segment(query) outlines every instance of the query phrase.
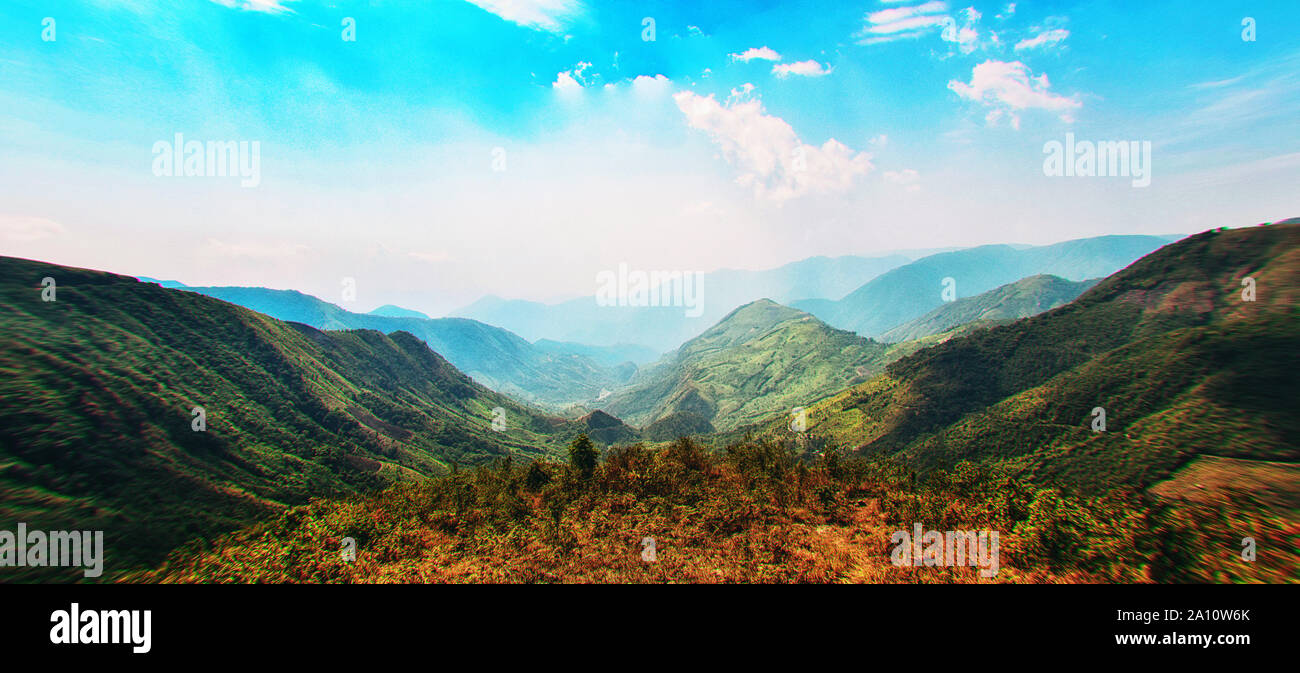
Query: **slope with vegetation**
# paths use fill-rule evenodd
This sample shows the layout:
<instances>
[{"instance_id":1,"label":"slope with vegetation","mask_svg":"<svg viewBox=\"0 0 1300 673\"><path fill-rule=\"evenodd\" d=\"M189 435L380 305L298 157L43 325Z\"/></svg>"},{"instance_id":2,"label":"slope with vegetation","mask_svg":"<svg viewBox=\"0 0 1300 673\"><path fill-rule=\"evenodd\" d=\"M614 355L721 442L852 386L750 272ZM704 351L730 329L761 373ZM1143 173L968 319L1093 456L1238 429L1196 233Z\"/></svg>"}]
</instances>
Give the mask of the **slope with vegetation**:
<instances>
[{"instance_id":1,"label":"slope with vegetation","mask_svg":"<svg viewBox=\"0 0 1300 673\"><path fill-rule=\"evenodd\" d=\"M717 324L655 364L645 367L632 385L611 395L602 408L634 424L648 426L649 435L661 439L713 429L728 429L809 404L868 377L882 368L888 350L885 346L826 325L810 315L763 299L736 309Z\"/></svg>"},{"instance_id":2,"label":"slope with vegetation","mask_svg":"<svg viewBox=\"0 0 1300 673\"><path fill-rule=\"evenodd\" d=\"M345 583L592 582L855 582L870 583L1295 581L1300 565L1286 546L1300 529L1257 508L1215 502L1174 506L1136 494L1077 496L970 463L931 473L926 481L894 461L844 458L832 450L817 456L799 455L770 442L741 442L712 454L686 439L655 449L637 445L610 450L600 463L582 437L572 445L569 464L537 462L524 466L508 460L424 482L403 484L373 496L312 502L258 525L172 554L160 569L126 578L135 582L333 582ZM910 531L918 521L928 530L998 531L1000 564L993 578L982 577L977 566L895 566L891 561L894 531ZM1257 536L1260 553L1255 562L1242 561L1237 543L1244 530ZM342 554L347 537L355 543L355 559Z\"/></svg>"},{"instance_id":3,"label":"slope with vegetation","mask_svg":"<svg viewBox=\"0 0 1300 673\"><path fill-rule=\"evenodd\" d=\"M1205 457L1293 464L1300 458L1300 422L1293 407L1300 396L1297 307L1300 296L1300 223L1211 231L1169 245L1108 278L1071 303L1035 317L954 338L891 364L886 373L811 408L808 434L797 441L856 447L862 453L897 455L920 468L946 468L966 459L999 463L1032 480L1057 480L1085 492L1102 492L1119 487L1148 488ZM765 426L760 435L791 438L779 417ZM1284 491L1300 489L1293 477L1273 485ZM1093 430L1101 408L1107 417L1104 431ZM1242 295L1253 284L1255 301Z\"/></svg>"},{"instance_id":4,"label":"slope with vegetation","mask_svg":"<svg viewBox=\"0 0 1300 673\"><path fill-rule=\"evenodd\" d=\"M397 480L442 474L454 466L510 455L541 456L554 452L586 425L543 416L477 384L409 333L361 331L323 332L301 324L286 323L200 294L167 289L129 277L0 257L0 372L0 521L23 522L36 529L104 530L110 569L155 562L184 540L235 527L312 497L337 496L371 490ZM42 278L56 281L54 301L42 300ZM193 408L201 406L206 427L198 432ZM502 432L492 430L498 416L506 424Z\"/></svg>"},{"instance_id":5,"label":"slope with vegetation","mask_svg":"<svg viewBox=\"0 0 1300 673\"><path fill-rule=\"evenodd\" d=\"M463 318L428 318L392 315L392 311L365 313L355 313L301 292L253 287L184 287L185 290L217 298L283 320L303 323L324 330L366 329L389 333L404 331L416 336L462 371L487 387L520 399L558 410L597 397L603 389L613 388L626 381L634 370L607 367L597 363L582 353L561 348L541 349L505 329Z\"/></svg>"},{"instance_id":6,"label":"slope with vegetation","mask_svg":"<svg viewBox=\"0 0 1300 673\"><path fill-rule=\"evenodd\" d=\"M886 343L903 342L943 333L964 325L976 324L990 326L1036 315L1069 302L1097 283L1099 279L1072 282L1052 275L1040 274L1009 283L979 295L959 299L945 304L921 317L887 331L879 338Z\"/></svg>"}]
</instances>

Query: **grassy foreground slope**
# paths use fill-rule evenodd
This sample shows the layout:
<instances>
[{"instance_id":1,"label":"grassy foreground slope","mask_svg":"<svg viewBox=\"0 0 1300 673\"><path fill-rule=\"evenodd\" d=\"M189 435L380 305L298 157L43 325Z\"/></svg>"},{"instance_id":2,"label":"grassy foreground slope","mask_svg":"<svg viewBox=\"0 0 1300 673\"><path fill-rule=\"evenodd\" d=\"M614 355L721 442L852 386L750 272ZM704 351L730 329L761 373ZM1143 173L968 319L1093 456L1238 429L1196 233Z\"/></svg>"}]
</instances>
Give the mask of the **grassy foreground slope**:
<instances>
[{"instance_id":1,"label":"grassy foreground slope","mask_svg":"<svg viewBox=\"0 0 1300 673\"><path fill-rule=\"evenodd\" d=\"M1236 504L1230 513L1216 502L1173 507L1137 494L1080 497L967 462L953 471L935 470L923 481L896 461L843 458L834 452L802 457L773 443L742 442L710 454L686 439L653 450L637 445L610 450L601 465L586 473L569 465L541 462L526 467L506 461L418 483L405 483L375 495L314 502L205 545L178 550L161 568L127 578L137 582L541 582L691 582L1014 583L1296 581L1300 565L1286 546L1300 530L1262 510ZM891 563L892 534L917 523L929 530L998 530L1000 563L994 576L982 577L977 566L915 567ZM1239 541L1243 534L1256 535L1260 552L1254 563L1241 560ZM342 554L346 537L355 542L355 559Z\"/></svg>"},{"instance_id":2,"label":"grassy foreground slope","mask_svg":"<svg viewBox=\"0 0 1300 673\"><path fill-rule=\"evenodd\" d=\"M22 521L37 529L104 530L108 571L155 561L184 540L245 524L256 517L315 496L338 496L372 489L400 479L446 473L451 462L474 463L515 452L533 456L547 454L584 426L543 416L475 383L410 334L363 331L326 332L277 320L197 293L166 289L128 277L0 257L0 506L0 530ZM42 301L42 278L56 281L55 301ZM204 409L206 430L194 431L193 407ZM495 408L504 410L505 432L492 431ZM11 567L5 578L31 579Z\"/></svg>"},{"instance_id":3,"label":"grassy foreground slope","mask_svg":"<svg viewBox=\"0 0 1300 673\"><path fill-rule=\"evenodd\" d=\"M1300 335L1300 224L1277 225L1205 232L1160 249L1097 285L1072 303L1032 318L952 339L892 364L887 373L815 406L809 414L810 440L851 446L868 453L899 454L920 467L945 467L963 460L996 460L1036 478L1057 478L1086 490L1151 486L1202 455L1294 463L1300 456L1300 418L1296 414ZM1106 410L1105 432L1092 431L1096 408ZM779 420L774 419L765 434L790 437ZM1243 292L1253 280L1255 301L1243 300Z\"/></svg>"}]
</instances>

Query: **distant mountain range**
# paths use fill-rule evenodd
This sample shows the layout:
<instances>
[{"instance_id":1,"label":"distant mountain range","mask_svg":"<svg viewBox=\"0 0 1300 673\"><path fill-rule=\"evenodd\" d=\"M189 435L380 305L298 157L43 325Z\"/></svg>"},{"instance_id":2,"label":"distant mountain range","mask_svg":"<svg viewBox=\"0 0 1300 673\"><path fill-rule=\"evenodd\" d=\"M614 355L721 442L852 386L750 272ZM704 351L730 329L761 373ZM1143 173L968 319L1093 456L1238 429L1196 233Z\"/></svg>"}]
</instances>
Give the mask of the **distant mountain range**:
<instances>
[{"instance_id":1,"label":"distant mountain range","mask_svg":"<svg viewBox=\"0 0 1300 673\"><path fill-rule=\"evenodd\" d=\"M827 325L810 314L763 299L738 308L713 327L655 363L643 368L628 387L615 391L600 407L644 429L647 438L656 439L729 430L758 420L774 412L806 406L880 372L888 362L957 335L1031 316L1068 302L1098 281L1073 282L1042 274L1006 285L978 296L957 300L886 334L885 342L906 342L888 346Z\"/></svg>"},{"instance_id":2,"label":"distant mountain range","mask_svg":"<svg viewBox=\"0 0 1300 673\"><path fill-rule=\"evenodd\" d=\"M723 270L702 274L703 313L690 318L680 306L635 307L598 305L594 296L551 305L528 301L486 297L451 314L503 327L530 340L544 339L607 346L634 344L663 353L698 335L739 306L764 298L783 303L814 297L838 298L885 272L910 262L912 258L900 254L882 257L813 257L766 271Z\"/></svg>"},{"instance_id":3,"label":"distant mountain range","mask_svg":"<svg viewBox=\"0 0 1300 673\"><path fill-rule=\"evenodd\" d=\"M1205 232L1162 248L1101 282L1070 303L1037 316L953 338L891 364L883 374L811 407L806 436L796 437L779 414L763 425L764 436L853 447L859 452L901 455L918 467L949 467L965 460L1000 463L1035 479L1052 479L1091 491L1130 487L1195 492L1188 475L1214 473L1219 484L1241 476L1261 498L1295 502L1300 493L1294 462L1300 457L1300 418L1293 408L1300 393L1295 335L1300 322L1300 223ZM1281 475L1271 482L1257 475ZM1258 469L1271 464L1291 469ZM1242 294L1253 287L1254 301Z\"/></svg>"},{"instance_id":4,"label":"distant mountain range","mask_svg":"<svg viewBox=\"0 0 1300 673\"><path fill-rule=\"evenodd\" d=\"M369 329L388 334L402 330L414 335L476 381L491 389L556 410L599 397L602 391L615 388L624 383L636 369L598 363L614 361L618 350L553 344L537 347L506 329L463 318L445 318L435 319L354 313L335 305L296 291L251 287L185 287L181 289L227 301L282 320L298 322L323 330ZM641 358L644 352L633 350Z\"/></svg>"},{"instance_id":5,"label":"distant mountain range","mask_svg":"<svg viewBox=\"0 0 1300 673\"><path fill-rule=\"evenodd\" d=\"M1016 281L973 297L968 297L945 303L925 315L885 332L880 338L887 343L903 342L942 333L964 325L984 324L989 326L1035 315L1069 302L1097 283L1100 279L1071 282L1053 275L1041 274Z\"/></svg>"},{"instance_id":6,"label":"distant mountain range","mask_svg":"<svg viewBox=\"0 0 1300 673\"><path fill-rule=\"evenodd\" d=\"M156 563L164 553L190 538L237 526L311 498L364 492L394 481L446 473L454 463L471 464L511 455L523 458L560 455L561 446L579 432L590 431L597 441L631 439L637 434L606 416L569 421L543 415L471 380L409 332L357 330L324 332L304 324L283 322L200 293L166 289L125 276L0 257L0 316L6 337L0 341L0 520L25 522L44 529L103 529L112 564ZM464 321L467 338L490 338L496 330ZM288 293L279 295L308 311L322 304ZM41 280L56 280L55 301L42 301ZM202 407L203 429L196 431L194 407Z\"/></svg>"},{"instance_id":7,"label":"distant mountain range","mask_svg":"<svg viewBox=\"0 0 1300 673\"><path fill-rule=\"evenodd\" d=\"M793 306L816 316L832 326L853 331L863 336L878 337L943 305L945 290L950 290L952 298L971 297L1033 275L1049 274L1076 281L1110 275L1169 242L1168 237L1146 236L1103 236L1035 247L1019 248L1007 245L983 246L933 255L882 274L839 300L815 299L794 302Z\"/></svg>"},{"instance_id":8,"label":"distant mountain range","mask_svg":"<svg viewBox=\"0 0 1300 673\"><path fill-rule=\"evenodd\" d=\"M396 306L391 304L387 304L379 307L368 312L368 314L382 317L411 318L429 319L429 316L421 312Z\"/></svg>"}]
</instances>

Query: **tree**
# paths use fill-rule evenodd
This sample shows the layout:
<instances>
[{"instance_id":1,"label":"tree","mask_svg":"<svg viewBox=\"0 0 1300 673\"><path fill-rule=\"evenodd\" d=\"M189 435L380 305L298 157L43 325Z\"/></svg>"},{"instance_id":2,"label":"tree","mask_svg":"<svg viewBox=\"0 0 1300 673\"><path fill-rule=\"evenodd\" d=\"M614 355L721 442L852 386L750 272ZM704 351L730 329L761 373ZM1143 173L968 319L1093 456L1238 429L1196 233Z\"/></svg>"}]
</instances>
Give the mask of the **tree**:
<instances>
[{"instance_id":1,"label":"tree","mask_svg":"<svg viewBox=\"0 0 1300 673\"><path fill-rule=\"evenodd\" d=\"M583 479L590 479L597 465L598 453L592 442L586 434L582 433L577 436L568 448L570 464L579 471Z\"/></svg>"},{"instance_id":2,"label":"tree","mask_svg":"<svg viewBox=\"0 0 1300 673\"><path fill-rule=\"evenodd\" d=\"M550 482L550 476L538 462L535 461L530 464L525 480L525 486L531 492L536 492Z\"/></svg>"}]
</instances>

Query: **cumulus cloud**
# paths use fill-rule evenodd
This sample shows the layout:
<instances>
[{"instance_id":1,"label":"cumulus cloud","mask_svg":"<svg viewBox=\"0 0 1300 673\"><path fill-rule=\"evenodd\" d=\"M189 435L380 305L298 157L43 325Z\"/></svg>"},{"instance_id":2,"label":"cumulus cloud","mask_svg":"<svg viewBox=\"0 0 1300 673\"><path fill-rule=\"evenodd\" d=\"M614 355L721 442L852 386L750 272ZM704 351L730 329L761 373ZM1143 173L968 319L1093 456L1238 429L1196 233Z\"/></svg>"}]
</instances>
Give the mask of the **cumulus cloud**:
<instances>
[{"instance_id":1,"label":"cumulus cloud","mask_svg":"<svg viewBox=\"0 0 1300 673\"><path fill-rule=\"evenodd\" d=\"M583 74L586 69L590 68L592 64L588 62L580 62L571 70L558 72L556 80L552 84L553 88L562 92L572 92L580 90L589 84L588 79Z\"/></svg>"},{"instance_id":2,"label":"cumulus cloud","mask_svg":"<svg viewBox=\"0 0 1300 673\"><path fill-rule=\"evenodd\" d=\"M783 78L793 75L816 77L823 76L831 73L833 69L829 66L823 66L813 59L803 61L785 64L775 64L771 72L778 77Z\"/></svg>"},{"instance_id":3,"label":"cumulus cloud","mask_svg":"<svg viewBox=\"0 0 1300 673\"><path fill-rule=\"evenodd\" d=\"M781 58L780 54L767 46L752 48L748 49L743 52L730 54L731 60L746 62L756 59L772 61L779 61Z\"/></svg>"},{"instance_id":4,"label":"cumulus cloud","mask_svg":"<svg viewBox=\"0 0 1300 673\"><path fill-rule=\"evenodd\" d=\"M1017 51L1045 47L1051 47L1064 41L1069 35L1069 31L1065 29L1055 29L1043 32L1036 36L1022 40L1013 47Z\"/></svg>"},{"instance_id":5,"label":"cumulus cloud","mask_svg":"<svg viewBox=\"0 0 1300 673\"><path fill-rule=\"evenodd\" d=\"M640 75L634 78L631 83L632 89L637 95L650 97L660 95L667 92L671 84L671 80L667 77L661 74L657 74L653 76Z\"/></svg>"},{"instance_id":6,"label":"cumulus cloud","mask_svg":"<svg viewBox=\"0 0 1300 673\"><path fill-rule=\"evenodd\" d=\"M948 83L948 87L963 98L980 103L990 108L985 120L992 126L1005 116L1014 128L1019 128L1019 112L1029 109L1040 109L1057 113L1063 122L1073 122L1072 112L1082 106L1077 99L1057 95L1050 92L1050 83L1045 73L1036 77L1030 75L1029 68L1019 61L1009 62L988 60L975 66L969 83L953 80Z\"/></svg>"},{"instance_id":7,"label":"cumulus cloud","mask_svg":"<svg viewBox=\"0 0 1300 673\"><path fill-rule=\"evenodd\" d=\"M577 0L465 0L503 19L524 27L556 33L562 32L569 21L583 13L583 5Z\"/></svg>"},{"instance_id":8,"label":"cumulus cloud","mask_svg":"<svg viewBox=\"0 0 1300 673\"><path fill-rule=\"evenodd\" d=\"M756 99L722 105L711 96L704 97L688 91L674 93L674 99L690 127L706 132L714 143L718 145L727 161L739 171L736 183L753 190L757 197L779 203L811 193L831 193L847 190L856 178L873 170L869 154L855 151L831 138L819 147L803 143L789 124L781 118L766 114L760 100Z\"/></svg>"}]
</instances>

